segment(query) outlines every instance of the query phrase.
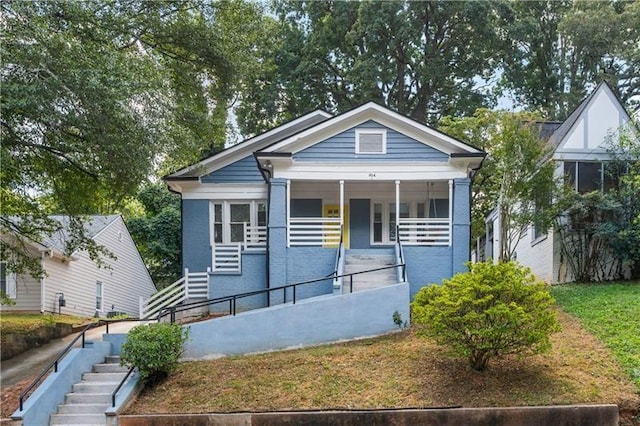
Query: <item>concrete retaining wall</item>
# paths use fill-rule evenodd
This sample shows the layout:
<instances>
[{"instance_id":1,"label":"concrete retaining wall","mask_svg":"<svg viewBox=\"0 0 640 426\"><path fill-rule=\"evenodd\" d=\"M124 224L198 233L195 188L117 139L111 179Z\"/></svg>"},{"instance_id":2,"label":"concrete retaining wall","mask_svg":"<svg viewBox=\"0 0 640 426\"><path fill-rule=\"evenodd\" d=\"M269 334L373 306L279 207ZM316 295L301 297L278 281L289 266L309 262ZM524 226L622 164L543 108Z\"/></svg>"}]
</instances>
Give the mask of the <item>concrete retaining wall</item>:
<instances>
[{"instance_id":1,"label":"concrete retaining wall","mask_svg":"<svg viewBox=\"0 0 640 426\"><path fill-rule=\"evenodd\" d=\"M295 304L286 304L190 324L191 338L187 343L184 359L202 359L225 355L233 355L267 351L295 347L300 347L383 334L397 329L392 319L393 313L398 310L404 320L409 318L409 285L404 283L343 295L328 295L315 298L300 300Z\"/></svg>"},{"instance_id":2,"label":"concrete retaining wall","mask_svg":"<svg viewBox=\"0 0 640 426\"><path fill-rule=\"evenodd\" d=\"M40 346L49 342L50 340L67 336L73 332L72 324L62 323L56 323L49 326L43 326L27 334L11 334L3 333L1 338L2 344L2 350L0 356L0 360L4 361L30 349Z\"/></svg>"},{"instance_id":3,"label":"concrete retaining wall","mask_svg":"<svg viewBox=\"0 0 640 426\"><path fill-rule=\"evenodd\" d=\"M335 425L348 426L353 425L384 426L388 425L405 426L437 426L452 425L533 426L547 425L560 426L577 425L588 426L613 426L618 424L618 407L614 405L585 405L583 406L554 406L532 407L428 409L400 410L358 411L296 412L250 413L232 414L155 415L128 415L119 417L119 426L206 426L219 425L276 426L292 424L315 425Z\"/></svg>"}]
</instances>

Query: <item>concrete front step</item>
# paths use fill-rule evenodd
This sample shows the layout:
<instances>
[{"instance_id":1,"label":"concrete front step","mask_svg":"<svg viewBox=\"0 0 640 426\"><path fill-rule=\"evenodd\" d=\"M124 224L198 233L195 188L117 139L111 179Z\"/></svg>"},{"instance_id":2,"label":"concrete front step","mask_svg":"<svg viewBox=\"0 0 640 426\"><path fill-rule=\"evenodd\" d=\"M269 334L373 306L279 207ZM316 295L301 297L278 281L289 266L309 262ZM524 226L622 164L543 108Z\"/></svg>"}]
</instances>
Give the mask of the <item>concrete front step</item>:
<instances>
[{"instance_id":1,"label":"concrete front step","mask_svg":"<svg viewBox=\"0 0 640 426\"><path fill-rule=\"evenodd\" d=\"M79 414L94 413L92 414L103 413L110 406L110 400L109 403L105 402L101 403L88 403L66 404L60 405L58 409L58 414Z\"/></svg>"},{"instance_id":2,"label":"concrete front step","mask_svg":"<svg viewBox=\"0 0 640 426\"><path fill-rule=\"evenodd\" d=\"M83 414L52 414L50 418L50 425L106 425L106 417L104 413L96 414L85 413Z\"/></svg>"},{"instance_id":3,"label":"concrete front step","mask_svg":"<svg viewBox=\"0 0 640 426\"><path fill-rule=\"evenodd\" d=\"M88 382L115 382L119 383L126 375L126 371L124 372L110 372L100 373L96 372L88 373L84 373L81 380Z\"/></svg>"},{"instance_id":4,"label":"concrete front step","mask_svg":"<svg viewBox=\"0 0 640 426\"><path fill-rule=\"evenodd\" d=\"M395 264L395 256L377 255L347 255L345 259L345 265L365 265L369 266L376 265L379 267Z\"/></svg>"},{"instance_id":5,"label":"concrete front step","mask_svg":"<svg viewBox=\"0 0 640 426\"><path fill-rule=\"evenodd\" d=\"M72 387L72 392L65 395L65 403L58 406L58 412L50 416L50 425L106 425L105 410L110 406L113 392L126 375L128 368L119 366L120 356L108 356L103 363L93 365L92 372L83 373L81 382L75 383Z\"/></svg>"},{"instance_id":6,"label":"concrete front step","mask_svg":"<svg viewBox=\"0 0 640 426\"><path fill-rule=\"evenodd\" d=\"M120 381L115 381L113 382L78 382L72 386L72 393L99 393L112 392L118 385Z\"/></svg>"},{"instance_id":7,"label":"concrete front step","mask_svg":"<svg viewBox=\"0 0 640 426\"><path fill-rule=\"evenodd\" d=\"M105 357L105 363L112 364L119 364L120 360L120 356L118 355L110 355Z\"/></svg>"},{"instance_id":8,"label":"concrete front step","mask_svg":"<svg viewBox=\"0 0 640 426\"><path fill-rule=\"evenodd\" d=\"M111 401L111 396L112 392L105 393L104 391L100 393L69 393L65 395L65 404L85 404L104 403L109 404Z\"/></svg>"},{"instance_id":9,"label":"concrete front step","mask_svg":"<svg viewBox=\"0 0 640 426\"><path fill-rule=\"evenodd\" d=\"M93 367L93 373L124 373L128 372L128 367L124 366L120 366L119 364L115 363L104 363L100 364L95 364Z\"/></svg>"}]
</instances>

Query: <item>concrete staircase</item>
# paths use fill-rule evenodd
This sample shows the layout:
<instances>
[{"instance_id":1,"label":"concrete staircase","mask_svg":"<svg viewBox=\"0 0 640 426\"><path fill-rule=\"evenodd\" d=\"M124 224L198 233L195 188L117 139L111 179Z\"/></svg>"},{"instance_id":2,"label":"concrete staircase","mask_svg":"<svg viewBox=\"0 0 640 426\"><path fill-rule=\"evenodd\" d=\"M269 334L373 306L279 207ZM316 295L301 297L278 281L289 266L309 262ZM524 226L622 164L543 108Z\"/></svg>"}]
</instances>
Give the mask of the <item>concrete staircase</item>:
<instances>
[{"instance_id":1,"label":"concrete staircase","mask_svg":"<svg viewBox=\"0 0 640 426\"><path fill-rule=\"evenodd\" d=\"M347 274L394 265L396 261L395 255L387 251L367 250L347 250L345 260L344 274ZM382 270L353 276L353 292L380 287L387 285L397 283L396 267ZM350 277L344 277L343 281L342 290L343 294L350 292Z\"/></svg>"},{"instance_id":2,"label":"concrete staircase","mask_svg":"<svg viewBox=\"0 0 640 426\"><path fill-rule=\"evenodd\" d=\"M111 397L113 392L126 375L128 368L119 365L120 356L107 356L104 362L93 366L92 372L84 373L81 381L73 385L72 392L66 395L64 404L59 405L57 413L50 416L50 425L81 425L85 426L96 425L106 425L105 411L111 404Z\"/></svg>"}]
</instances>

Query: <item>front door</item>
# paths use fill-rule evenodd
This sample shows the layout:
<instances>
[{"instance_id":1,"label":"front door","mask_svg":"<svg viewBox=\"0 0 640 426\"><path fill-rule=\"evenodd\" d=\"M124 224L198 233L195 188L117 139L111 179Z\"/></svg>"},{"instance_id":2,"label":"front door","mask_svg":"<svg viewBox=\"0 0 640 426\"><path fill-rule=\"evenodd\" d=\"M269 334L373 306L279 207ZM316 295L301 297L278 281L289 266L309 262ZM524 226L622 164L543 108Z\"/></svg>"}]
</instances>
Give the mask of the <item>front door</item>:
<instances>
[{"instance_id":1,"label":"front door","mask_svg":"<svg viewBox=\"0 0 640 426\"><path fill-rule=\"evenodd\" d=\"M370 208L371 204L370 199L350 199L351 214L349 220L350 236L350 248L355 249L367 249L371 247L370 243L371 239L371 228L370 224L371 220L371 215Z\"/></svg>"},{"instance_id":2,"label":"front door","mask_svg":"<svg viewBox=\"0 0 640 426\"><path fill-rule=\"evenodd\" d=\"M344 217L343 238L343 242L346 249L350 248L349 247L349 209L348 205L344 205ZM340 218L340 205L324 205L324 212L323 217L328 218ZM331 244L329 245L325 245L325 247L337 247L337 245Z\"/></svg>"}]
</instances>

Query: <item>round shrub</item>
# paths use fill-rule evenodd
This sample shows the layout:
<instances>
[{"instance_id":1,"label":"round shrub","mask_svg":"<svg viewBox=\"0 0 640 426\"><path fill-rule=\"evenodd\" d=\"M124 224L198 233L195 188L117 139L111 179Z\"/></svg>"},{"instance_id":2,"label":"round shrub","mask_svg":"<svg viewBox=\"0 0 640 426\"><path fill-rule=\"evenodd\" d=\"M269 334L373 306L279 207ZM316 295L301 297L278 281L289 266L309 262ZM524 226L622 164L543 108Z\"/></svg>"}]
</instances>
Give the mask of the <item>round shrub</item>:
<instances>
[{"instance_id":1,"label":"round shrub","mask_svg":"<svg viewBox=\"0 0 640 426\"><path fill-rule=\"evenodd\" d=\"M189 330L176 323L154 323L154 324L136 326L128 333L127 340L123 345L121 353L121 364L136 367L143 382L156 383L167 377L170 372L175 368L184 350L184 344L188 338Z\"/></svg>"},{"instance_id":2,"label":"round shrub","mask_svg":"<svg viewBox=\"0 0 640 426\"><path fill-rule=\"evenodd\" d=\"M424 286L417 294L412 305L413 322L419 325L421 333L433 338L437 343L449 346L453 354L466 357L474 370L481 371L486 368L490 359L510 354L524 355L544 352L551 348L550 335L560 330L555 312L549 308L555 303L544 283L537 281L529 269L514 262L498 263L483 263L469 264L469 272L457 274L440 285Z\"/></svg>"}]
</instances>

